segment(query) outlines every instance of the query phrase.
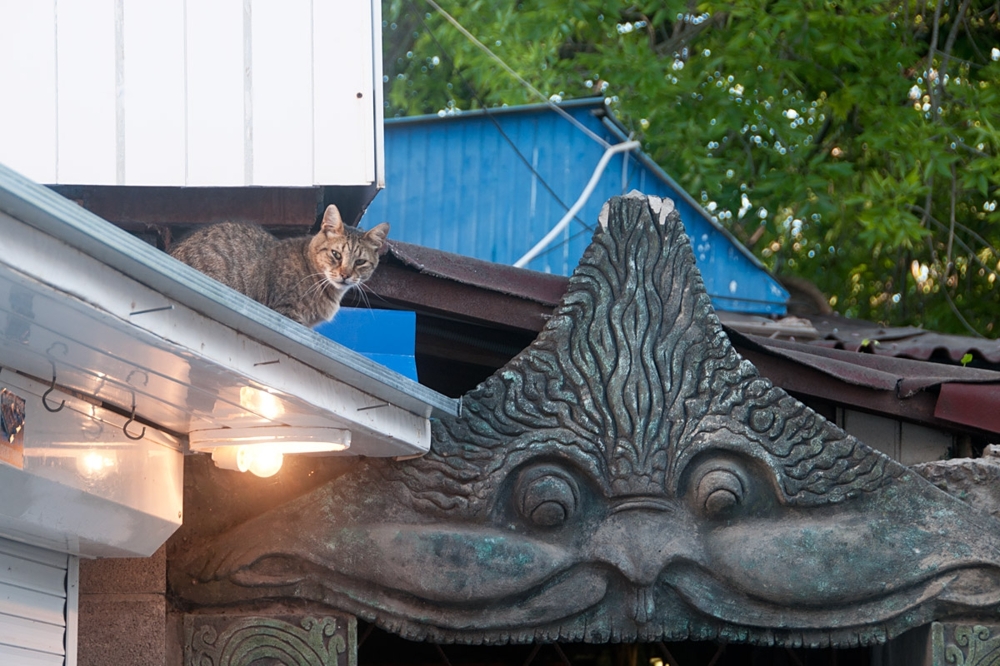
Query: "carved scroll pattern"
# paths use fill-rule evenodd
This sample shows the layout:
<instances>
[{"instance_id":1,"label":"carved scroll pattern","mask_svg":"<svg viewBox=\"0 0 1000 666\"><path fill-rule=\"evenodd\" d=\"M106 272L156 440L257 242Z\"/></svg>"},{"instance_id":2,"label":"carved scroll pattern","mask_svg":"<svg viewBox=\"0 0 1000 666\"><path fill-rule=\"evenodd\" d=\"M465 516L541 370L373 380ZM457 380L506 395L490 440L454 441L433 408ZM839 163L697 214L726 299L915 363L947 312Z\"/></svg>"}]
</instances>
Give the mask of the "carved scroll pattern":
<instances>
[{"instance_id":1,"label":"carved scroll pattern","mask_svg":"<svg viewBox=\"0 0 1000 666\"><path fill-rule=\"evenodd\" d=\"M432 454L399 474L425 508L473 510L477 497L489 496L498 474L519 452L544 440L568 447L589 458L608 495L672 492L685 465L701 446L716 446L720 437L770 465L788 503L822 504L876 489L886 481L884 459L758 376L755 369L735 352L712 309L680 220L669 201L621 196L609 202L608 229L598 233L582 259L562 304L533 345L464 399L465 417L438 424Z\"/></svg>"},{"instance_id":2,"label":"carved scroll pattern","mask_svg":"<svg viewBox=\"0 0 1000 666\"><path fill-rule=\"evenodd\" d=\"M946 644L944 652L945 661L956 666L1000 666L1000 637L991 637L990 628L980 625L972 626L955 626L954 631L955 643Z\"/></svg>"},{"instance_id":3,"label":"carved scroll pattern","mask_svg":"<svg viewBox=\"0 0 1000 666\"><path fill-rule=\"evenodd\" d=\"M224 616L214 616L211 622L200 620L199 616L187 616L186 624L185 666L269 666L278 664L290 666L316 666L351 665L355 662L349 628L335 618L303 617L298 625L273 617L244 617L235 619Z\"/></svg>"}]
</instances>

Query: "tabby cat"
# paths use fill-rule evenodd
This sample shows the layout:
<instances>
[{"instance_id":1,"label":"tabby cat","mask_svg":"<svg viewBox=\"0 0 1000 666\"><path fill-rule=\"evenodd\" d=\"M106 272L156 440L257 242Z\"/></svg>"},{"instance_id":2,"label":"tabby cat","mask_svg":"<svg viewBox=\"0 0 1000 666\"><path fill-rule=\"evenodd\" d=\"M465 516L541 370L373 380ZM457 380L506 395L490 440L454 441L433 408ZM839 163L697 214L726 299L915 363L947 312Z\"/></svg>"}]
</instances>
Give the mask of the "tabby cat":
<instances>
[{"instance_id":1,"label":"tabby cat","mask_svg":"<svg viewBox=\"0 0 1000 666\"><path fill-rule=\"evenodd\" d=\"M310 327L333 318L343 297L351 288L358 287L370 277L378 264L379 252L389 232L389 225L383 222L366 232L344 225L337 207L330 204L325 212L321 228L316 235L279 240L258 225L230 222L223 222L200 229L177 244L171 251L172 256L213 278L296 321Z\"/></svg>"}]
</instances>

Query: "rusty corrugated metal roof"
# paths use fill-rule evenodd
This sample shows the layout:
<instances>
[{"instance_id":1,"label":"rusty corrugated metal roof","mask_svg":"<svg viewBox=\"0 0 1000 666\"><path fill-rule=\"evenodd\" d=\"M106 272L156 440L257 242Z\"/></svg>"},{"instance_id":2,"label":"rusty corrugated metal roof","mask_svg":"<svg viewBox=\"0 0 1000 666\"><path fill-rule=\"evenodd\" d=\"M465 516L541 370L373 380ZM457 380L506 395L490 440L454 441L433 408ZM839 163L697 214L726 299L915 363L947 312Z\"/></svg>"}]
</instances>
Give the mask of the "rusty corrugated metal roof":
<instances>
[{"instance_id":1,"label":"rusty corrugated metal roof","mask_svg":"<svg viewBox=\"0 0 1000 666\"><path fill-rule=\"evenodd\" d=\"M894 392L899 399L909 398L919 392L953 382L968 384L1000 383L1000 372L975 368L949 365L821 347L814 344L744 335L730 329L729 334L734 343L802 363L850 384Z\"/></svg>"},{"instance_id":2,"label":"rusty corrugated metal roof","mask_svg":"<svg viewBox=\"0 0 1000 666\"><path fill-rule=\"evenodd\" d=\"M861 351L878 356L905 358L923 361L938 360L959 363L968 352L976 359L1000 366L1000 340L990 340L936 332L914 327L885 327L876 323L834 315L817 315L776 319L735 313L719 312L720 319L727 327L749 334L806 341L815 346L857 352ZM558 304L568 285L568 278L484 261L407 243L389 242L389 254L401 264L424 274L553 307Z\"/></svg>"},{"instance_id":3,"label":"rusty corrugated metal roof","mask_svg":"<svg viewBox=\"0 0 1000 666\"><path fill-rule=\"evenodd\" d=\"M1000 432L1000 384L976 385L955 382L942 385L935 409L935 416L951 422L972 426L995 433Z\"/></svg>"},{"instance_id":4,"label":"rusty corrugated metal roof","mask_svg":"<svg viewBox=\"0 0 1000 666\"><path fill-rule=\"evenodd\" d=\"M777 385L794 393L950 429L961 426L983 433L1000 433L1000 373L994 369L961 366L932 360L958 361L968 352L989 363L1000 361L1000 343L931 332L915 328L889 328L836 316L777 320L718 313L739 352ZM539 332L568 286L568 278L487 262L405 243L393 242L369 286L376 296L394 305L494 329Z\"/></svg>"},{"instance_id":5,"label":"rusty corrugated metal roof","mask_svg":"<svg viewBox=\"0 0 1000 666\"><path fill-rule=\"evenodd\" d=\"M543 273L485 261L461 255L444 252L417 245L391 240L388 244L388 254L406 266L428 275L508 295L515 296L550 306L558 305L568 285L568 277Z\"/></svg>"},{"instance_id":6,"label":"rusty corrugated metal roof","mask_svg":"<svg viewBox=\"0 0 1000 666\"><path fill-rule=\"evenodd\" d=\"M967 354L971 354L974 360L980 360L992 364L1000 364L1000 340L993 340L941 333L913 327L884 327L872 322L851 319L837 315L809 316L821 339L816 344L857 352L863 347L871 354L923 360L947 360L957 364ZM879 344L870 344L875 340Z\"/></svg>"}]
</instances>

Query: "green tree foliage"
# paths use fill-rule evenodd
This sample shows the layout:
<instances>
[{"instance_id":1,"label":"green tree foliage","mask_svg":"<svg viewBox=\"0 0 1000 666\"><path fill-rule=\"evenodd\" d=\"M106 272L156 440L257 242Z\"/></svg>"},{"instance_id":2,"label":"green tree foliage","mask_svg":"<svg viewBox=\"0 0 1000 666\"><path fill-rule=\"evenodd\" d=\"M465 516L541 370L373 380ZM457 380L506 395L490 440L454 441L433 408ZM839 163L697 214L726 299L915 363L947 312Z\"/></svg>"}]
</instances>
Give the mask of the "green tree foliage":
<instances>
[{"instance_id":1,"label":"green tree foliage","mask_svg":"<svg viewBox=\"0 0 1000 666\"><path fill-rule=\"evenodd\" d=\"M1000 2L980 0L829 1L801 0L624 3L617 0L475 0L468 2L447 1L444 8L536 89L566 98L600 94L643 143L644 149L778 274L796 274L816 282L838 311L854 317L997 337L1000 308L1000 209ZM539 102L538 98L422 0L386 0L384 29L387 116L456 112L477 107Z\"/></svg>"}]
</instances>

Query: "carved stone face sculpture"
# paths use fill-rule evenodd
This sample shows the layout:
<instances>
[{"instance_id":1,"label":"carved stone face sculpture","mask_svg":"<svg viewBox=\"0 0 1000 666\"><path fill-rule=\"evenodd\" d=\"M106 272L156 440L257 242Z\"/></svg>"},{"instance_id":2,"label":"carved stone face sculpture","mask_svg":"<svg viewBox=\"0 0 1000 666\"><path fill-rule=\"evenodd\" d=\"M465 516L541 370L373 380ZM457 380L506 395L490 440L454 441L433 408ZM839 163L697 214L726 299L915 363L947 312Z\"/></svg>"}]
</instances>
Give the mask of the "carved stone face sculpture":
<instances>
[{"instance_id":1,"label":"carved stone face sculpture","mask_svg":"<svg viewBox=\"0 0 1000 666\"><path fill-rule=\"evenodd\" d=\"M171 566L172 587L190 603L216 605L265 598L305 598L345 610L407 637L466 642L705 640L848 646L876 642L950 613L993 609L1000 601L999 522L968 507L836 427L758 375L732 348L710 305L677 214L670 201L632 195L612 200L558 310L533 344L464 399L463 417L435 423L433 451L421 459L403 462L368 460L344 476L218 537L201 552Z\"/></svg>"}]
</instances>

